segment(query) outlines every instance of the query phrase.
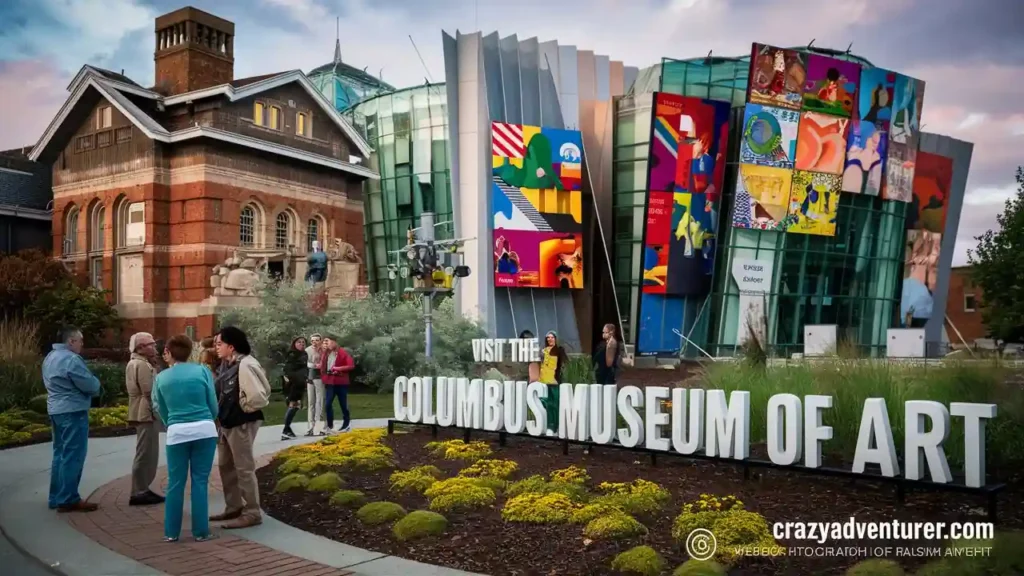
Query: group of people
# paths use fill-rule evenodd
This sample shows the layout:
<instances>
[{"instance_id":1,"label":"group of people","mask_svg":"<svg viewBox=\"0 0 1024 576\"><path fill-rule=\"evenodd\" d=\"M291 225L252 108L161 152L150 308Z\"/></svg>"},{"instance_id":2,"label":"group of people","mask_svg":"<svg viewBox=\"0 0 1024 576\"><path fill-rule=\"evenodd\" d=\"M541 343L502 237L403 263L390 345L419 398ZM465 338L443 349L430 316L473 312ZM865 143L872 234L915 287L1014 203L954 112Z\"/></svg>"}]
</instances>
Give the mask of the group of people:
<instances>
[{"instance_id":1,"label":"group of people","mask_svg":"<svg viewBox=\"0 0 1024 576\"><path fill-rule=\"evenodd\" d=\"M295 439L296 435L292 428L293 420L301 407L304 392L307 398L307 428L304 436L312 436L317 433L316 428L318 422L325 424L318 433L324 437L334 432L334 400L337 399L343 418L339 432L347 432L350 428L350 414L348 404L348 388L350 381L350 374L355 368L354 358L338 343L338 338L330 335L323 337L319 334L311 334L308 344L305 337L300 336L293 340L285 359L282 387L288 403L282 440Z\"/></svg>"},{"instance_id":2,"label":"group of people","mask_svg":"<svg viewBox=\"0 0 1024 576\"><path fill-rule=\"evenodd\" d=\"M564 348L560 345L556 331L548 331L545 336L539 362L529 363L529 382L540 382L553 387L563 383L562 375L563 369L568 362L568 356ZM616 337L617 330L614 324L605 324L602 329L602 340L591 356L596 384L615 384L620 367L623 350ZM559 394L551 389L542 401L547 417L547 434L552 435L557 434L558 426ZM531 339L535 337L531 331L525 330L519 334L519 339Z\"/></svg>"},{"instance_id":3,"label":"group of people","mask_svg":"<svg viewBox=\"0 0 1024 576\"><path fill-rule=\"evenodd\" d=\"M183 334L169 339L160 354L152 334L136 333L129 341L130 358L125 377L129 400L128 420L136 429L136 452L132 467L132 494L128 503L133 506L165 504L165 540L177 541L180 535L186 482L191 479L192 534L197 542L211 538L209 521L222 522L225 529L244 528L262 523L253 445L264 416L261 410L269 404L271 389L265 370L253 356L246 334L236 327L224 327L212 338L204 340L200 363L192 363L193 341ZM80 329L66 328L43 363L43 376L53 433L53 458L48 505L59 512L90 512L99 509L97 504L84 501L78 491L87 452L88 410L101 389L99 380L90 372L80 353L84 342ZM224 492L226 511L212 516L208 514L208 482L216 453ZM168 478L166 497L152 491L159 462L159 433L166 431L166 454Z\"/></svg>"}]
</instances>

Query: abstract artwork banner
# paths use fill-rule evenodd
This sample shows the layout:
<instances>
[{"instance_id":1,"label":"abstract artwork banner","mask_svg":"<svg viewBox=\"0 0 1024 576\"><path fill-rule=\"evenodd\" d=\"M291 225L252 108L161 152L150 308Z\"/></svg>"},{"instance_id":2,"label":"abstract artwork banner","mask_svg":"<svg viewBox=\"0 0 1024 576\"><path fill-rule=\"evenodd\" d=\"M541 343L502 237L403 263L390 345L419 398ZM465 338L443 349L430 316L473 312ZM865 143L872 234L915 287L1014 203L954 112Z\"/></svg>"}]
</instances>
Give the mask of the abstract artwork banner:
<instances>
[{"instance_id":1,"label":"abstract artwork banner","mask_svg":"<svg viewBox=\"0 0 1024 576\"><path fill-rule=\"evenodd\" d=\"M735 202L732 220L733 227L762 230L785 231L797 217L788 213L788 209L793 180L793 171L788 169L768 167L749 164L741 164L738 171Z\"/></svg>"},{"instance_id":2,"label":"abstract artwork banner","mask_svg":"<svg viewBox=\"0 0 1024 576\"><path fill-rule=\"evenodd\" d=\"M499 122L493 122L491 127L492 149L492 180L491 184L492 228L495 232L495 285L503 287L567 288L583 289L582 264L582 139L581 132ZM559 247L557 264L540 260L544 246L553 245L553 238L573 239L574 247L566 251L565 246ZM530 233L524 237L514 232Z\"/></svg>"},{"instance_id":3,"label":"abstract artwork banner","mask_svg":"<svg viewBox=\"0 0 1024 576\"><path fill-rule=\"evenodd\" d=\"M643 292L681 296L704 295L710 290L717 222L718 205L724 183L725 155L727 148L729 103L656 92L652 117L649 177L642 277Z\"/></svg>"},{"instance_id":4,"label":"abstract artwork banner","mask_svg":"<svg viewBox=\"0 0 1024 576\"><path fill-rule=\"evenodd\" d=\"M783 168L793 168L798 151L797 140L800 117L799 112L776 107L747 104L744 113L744 122L740 150L740 162Z\"/></svg>"},{"instance_id":5,"label":"abstract artwork banner","mask_svg":"<svg viewBox=\"0 0 1024 576\"><path fill-rule=\"evenodd\" d=\"M575 234L497 229L493 231L494 248L495 286L511 288L565 288L576 289L583 288L582 247L582 234Z\"/></svg>"},{"instance_id":6,"label":"abstract artwork banner","mask_svg":"<svg viewBox=\"0 0 1024 576\"><path fill-rule=\"evenodd\" d=\"M859 193L878 197L883 187L885 175L885 167L888 151L888 135L874 124L866 120L854 119L850 124L843 178L842 191L850 193Z\"/></svg>"},{"instance_id":7,"label":"abstract artwork banner","mask_svg":"<svg viewBox=\"0 0 1024 576\"><path fill-rule=\"evenodd\" d=\"M872 123L885 132L889 131L892 114L892 107L894 99L895 73L881 68L863 68L861 74L858 102L858 118Z\"/></svg>"},{"instance_id":8,"label":"abstract artwork banner","mask_svg":"<svg viewBox=\"0 0 1024 576\"><path fill-rule=\"evenodd\" d=\"M806 112L801 115L798 133L795 169L839 175L843 172L847 143L847 132L850 119L811 112Z\"/></svg>"},{"instance_id":9,"label":"abstract artwork banner","mask_svg":"<svg viewBox=\"0 0 1024 576\"><path fill-rule=\"evenodd\" d=\"M828 236L835 236L837 213L841 190L841 180L840 175L796 170L793 175L789 214L795 217L795 222L788 227L787 232Z\"/></svg>"},{"instance_id":10,"label":"abstract artwork banner","mask_svg":"<svg viewBox=\"0 0 1024 576\"><path fill-rule=\"evenodd\" d=\"M938 277L938 263L941 250L942 234L925 230L907 230L906 238L903 288L900 301L901 317L901 324L906 327L919 327L933 316L934 298Z\"/></svg>"},{"instance_id":11,"label":"abstract artwork banner","mask_svg":"<svg viewBox=\"0 0 1024 576\"><path fill-rule=\"evenodd\" d=\"M917 157L913 180L913 200L907 218L907 228L924 230L941 234L944 233L949 204L953 172L953 159L945 156L919 151Z\"/></svg>"},{"instance_id":12,"label":"abstract artwork banner","mask_svg":"<svg viewBox=\"0 0 1024 576\"><path fill-rule=\"evenodd\" d=\"M861 69L858 64L817 54L809 54L807 62L807 75L803 92L803 110L818 112L850 118L856 108Z\"/></svg>"},{"instance_id":13,"label":"abstract artwork banner","mask_svg":"<svg viewBox=\"0 0 1024 576\"><path fill-rule=\"evenodd\" d=\"M752 48L751 65L749 76L748 103L759 104L798 110L802 109L804 88L807 80L807 68L803 54L795 51L754 43Z\"/></svg>"}]
</instances>

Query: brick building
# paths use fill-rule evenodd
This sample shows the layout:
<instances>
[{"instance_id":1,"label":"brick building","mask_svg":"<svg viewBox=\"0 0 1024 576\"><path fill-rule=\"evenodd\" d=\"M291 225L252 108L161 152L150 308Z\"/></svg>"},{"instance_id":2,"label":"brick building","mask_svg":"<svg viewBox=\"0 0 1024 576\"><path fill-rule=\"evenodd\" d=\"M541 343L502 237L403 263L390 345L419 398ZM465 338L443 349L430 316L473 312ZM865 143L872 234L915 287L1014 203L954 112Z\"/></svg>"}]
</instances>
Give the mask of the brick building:
<instances>
[{"instance_id":1,"label":"brick building","mask_svg":"<svg viewBox=\"0 0 1024 576\"><path fill-rule=\"evenodd\" d=\"M949 335L950 342L954 347L963 346L965 340L967 345L974 346L975 340L988 337L988 330L983 321L981 309L982 295L981 287L974 283L970 276L971 268L967 266L952 268L950 278L946 311L947 318L955 329Z\"/></svg>"},{"instance_id":2,"label":"brick building","mask_svg":"<svg viewBox=\"0 0 1024 576\"><path fill-rule=\"evenodd\" d=\"M162 336L183 332L203 336L214 330L219 307L210 284L211 269L238 250L262 263L272 273L301 277L312 240L343 239L363 254L362 181L379 176L365 166L371 150L365 141L314 87L300 70L240 79L234 78L234 24L189 6L155 19L155 87L145 88L121 74L85 65L68 88L70 96L31 153L31 158L52 166L53 194L53 251L98 286L111 291L113 302L134 330L146 330Z\"/></svg>"}]
</instances>

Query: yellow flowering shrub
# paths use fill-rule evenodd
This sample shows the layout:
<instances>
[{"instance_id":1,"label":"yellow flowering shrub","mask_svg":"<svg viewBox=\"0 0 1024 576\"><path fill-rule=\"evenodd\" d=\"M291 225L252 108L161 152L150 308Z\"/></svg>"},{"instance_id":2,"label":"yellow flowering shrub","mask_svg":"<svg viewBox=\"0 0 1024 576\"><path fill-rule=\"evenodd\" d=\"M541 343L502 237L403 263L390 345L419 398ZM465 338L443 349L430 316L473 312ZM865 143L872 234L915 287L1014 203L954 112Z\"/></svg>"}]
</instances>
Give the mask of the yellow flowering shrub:
<instances>
[{"instance_id":1,"label":"yellow flowering shrub","mask_svg":"<svg viewBox=\"0 0 1024 576\"><path fill-rule=\"evenodd\" d=\"M572 484L578 484L582 485L587 483L591 479L586 469L572 465L569 467L553 471L550 475L550 481Z\"/></svg>"},{"instance_id":2,"label":"yellow flowering shrub","mask_svg":"<svg viewBox=\"0 0 1024 576\"><path fill-rule=\"evenodd\" d=\"M502 511L502 516L506 521L542 524L550 524L567 523L579 505L563 494L557 493L542 494L538 493L526 493L512 498L507 501Z\"/></svg>"},{"instance_id":3,"label":"yellow flowering shrub","mask_svg":"<svg viewBox=\"0 0 1024 576\"><path fill-rule=\"evenodd\" d=\"M575 502L585 502L589 497L588 493L583 485L570 483L548 481L544 476L538 475L534 475L524 479L513 483L508 487L507 495L511 497L530 493L539 494L543 494L558 493L566 496Z\"/></svg>"},{"instance_id":4,"label":"yellow flowering shrub","mask_svg":"<svg viewBox=\"0 0 1024 576\"><path fill-rule=\"evenodd\" d=\"M605 493L596 499L595 502L618 508L630 514L651 514L660 510L671 497L667 490L656 483L641 479L638 479L631 483L601 483L597 489Z\"/></svg>"},{"instance_id":5,"label":"yellow flowering shrub","mask_svg":"<svg viewBox=\"0 0 1024 576\"><path fill-rule=\"evenodd\" d=\"M488 506L494 503L496 499L496 494L494 490L482 484L479 479L466 477L456 477L448 479L436 481L423 493L429 500L429 506L431 510L442 512L457 510L466 510Z\"/></svg>"},{"instance_id":6,"label":"yellow flowering shrub","mask_svg":"<svg viewBox=\"0 0 1024 576\"><path fill-rule=\"evenodd\" d=\"M381 443L387 432L383 429L359 429L348 433L329 436L319 442L295 446L280 453L279 457L284 460L278 468L278 472L283 474L298 473L308 474L334 467L338 467L368 470L377 470L392 466L393 451Z\"/></svg>"},{"instance_id":7,"label":"yellow flowering shrub","mask_svg":"<svg viewBox=\"0 0 1024 576\"><path fill-rule=\"evenodd\" d=\"M728 495L721 497L708 494L701 494L698 500L684 504L682 509L684 513L709 512L719 512L743 509L743 502L739 500L733 495Z\"/></svg>"},{"instance_id":8,"label":"yellow flowering shrub","mask_svg":"<svg viewBox=\"0 0 1024 576\"><path fill-rule=\"evenodd\" d=\"M704 494L698 502L684 505L682 513L674 520L672 532L673 537L680 545L684 545L687 538L692 531L698 529L710 530L714 535L717 543L716 559L728 563L733 561L746 548L769 549L779 554L783 553L772 536L766 519L760 514L742 509L744 503L733 497L718 498ZM705 502L702 507L699 502Z\"/></svg>"},{"instance_id":9,"label":"yellow flowering shrub","mask_svg":"<svg viewBox=\"0 0 1024 576\"><path fill-rule=\"evenodd\" d=\"M481 441L474 441L467 443L462 440L457 440L437 441L428 443L425 447L430 452L437 457L441 457L447 460L455 460L474 461L486 458L492 454L492 449L488 443Z\"/></svg>"},{"instance_id":10,"label":"yellow flowering shrub","mask_svg":"<svg viewBox=\"0 0 1024 576\"><path fill-rule=\"evenodd\" d=\"M658 576L665 570L665 560L659 553L649 546L638 546L617 555L613 560L611 565L614 570L626 574L645 576Z\"/></svg>"},{"instance_id":11,"label":"yellow flowering shrub","mask_svg":"<svg viewBox=\"0 0 1024 576\"><path fill-rule=\"evenodd\" d=\"M624 512L622 510L606 503L590 503L574 511L570 521L575 524L587 524L600 517Z\"/></svg>"},{"instance_id":12,"label":"yellow flowering shrub","mask_svg":"<svg viewBox=\"0 0 1024 576\"><path fill-rule=\"evenodd\" d=\"M128 425L128 406L115 406L113 407L93 408L89 410L88 418L90 427L94 427L98 426L105 427L123 427Z\"/></svg>"},{"instance_id":13,"label":"yellow flowering shrub","mask_svg":"<svg viewBox=\"0 0 1024 576\"><path fill-rule=\"evenodd\" d=\"M598 517L590 521L584 529L583 533L585 537L592 539L613 539L628 538L643 535L647 533L646 527L631 516L623 512L619 512Z\"/></svg>"},{"instance_id":14,"label":"yellow flowering shrub","mask_svg":"<svg viewBox=\"0 0 1024 576\"><path fill-rule=\"evenodd\" d=\"M396 471L390 475L391 491L400 493L405 492L423 493L428 488L437 481L442 472L434 465L423 466L415 467L407 471Z\"/></svg>"},{"instance_id":15,"label":"yellow flowering shrub","mask_svg":"<svg viewBox=\"0 0 1024 576\"><path fill-rule=\"evenodd\" d=\"M489 459L482 459L477 461L470 466L460 471L459 475L469 477L487 477L491 478L504 479L510 476L518 470L518 464L511 460Z\"/></svg>"}]
</instances>

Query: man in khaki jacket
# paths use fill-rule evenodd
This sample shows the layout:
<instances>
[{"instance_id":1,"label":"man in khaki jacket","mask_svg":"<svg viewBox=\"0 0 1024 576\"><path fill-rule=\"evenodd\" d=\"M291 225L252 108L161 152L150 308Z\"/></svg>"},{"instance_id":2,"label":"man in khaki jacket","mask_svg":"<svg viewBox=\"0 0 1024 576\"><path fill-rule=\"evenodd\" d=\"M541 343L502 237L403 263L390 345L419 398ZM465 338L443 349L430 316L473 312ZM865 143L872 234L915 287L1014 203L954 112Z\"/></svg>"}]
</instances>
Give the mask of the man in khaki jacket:
<instances>
[{"instance_id":1,"label":"man in khaki jacket","mask_svg":"<svg viewBox=\"0 0 1024 576\"><path fill-rule=\"evenodd\" d=\"M156 370L153 365L156 355L156 344L151 334L142 332L134 334L130 339L129 346L131 358L126 368L126 387L129 399L128 420L135 427L137 439L135 455L132 468L132 493L128 504L132 506L152 505L164 502L164 497L153 492L150 487L155 478L159 462L159 442L160 424L152 405L151 394Z\"/></svg>"},{"instance_id":2,"label":"man in khaki jacket","mask_svg":"<svg viewBox=\"0 0 1024 576\"><path fill-rule=\"evenodd\" d=\"M253 444L264 417L261 409L268 405L271 387L265 372L257 360L251 356L251 347L244 332L238 328L229 326L221 329L215 340L215 350L222 363L216 377L220 430L217 448L219 469L225 496L225 512L211 516L210 521L225 521L224 529L244 528L262 523L258 483L256 478Z\"/></svg>"}]
</instances>

